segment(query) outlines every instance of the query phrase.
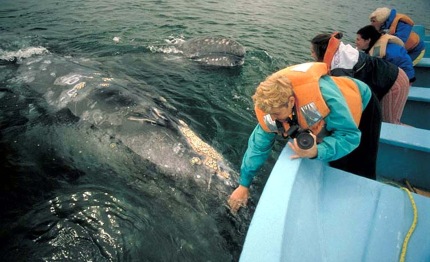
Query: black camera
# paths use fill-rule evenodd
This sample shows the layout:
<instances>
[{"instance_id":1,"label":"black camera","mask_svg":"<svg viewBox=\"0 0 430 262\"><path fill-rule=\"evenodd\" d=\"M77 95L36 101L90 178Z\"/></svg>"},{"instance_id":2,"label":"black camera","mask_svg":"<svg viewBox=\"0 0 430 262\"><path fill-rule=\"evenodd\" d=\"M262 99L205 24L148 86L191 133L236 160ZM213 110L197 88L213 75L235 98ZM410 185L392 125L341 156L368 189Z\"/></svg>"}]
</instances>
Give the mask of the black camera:
<instances>
[{"instance_id":1,"label":"black camera","mask_svg":"<svg viewBox=\"0 0 430 262\"><path fill-rule=\"evenodd\" d=\"M310 135L310 130L306 129L302 129L297 125L292 125L287 132L287 136L291 137L292 139L296 138L299 148L306 150L311 148L314 144L314 138Z\"/></svg>"}]
</instances>

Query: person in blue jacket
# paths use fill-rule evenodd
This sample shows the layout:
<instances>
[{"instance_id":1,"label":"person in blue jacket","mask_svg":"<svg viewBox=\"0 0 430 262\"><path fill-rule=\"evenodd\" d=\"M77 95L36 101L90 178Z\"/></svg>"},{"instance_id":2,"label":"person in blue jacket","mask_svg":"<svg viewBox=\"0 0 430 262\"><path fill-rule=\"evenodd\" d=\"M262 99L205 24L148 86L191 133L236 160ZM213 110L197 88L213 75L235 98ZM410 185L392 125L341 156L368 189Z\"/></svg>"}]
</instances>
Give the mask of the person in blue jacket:
<instances>
[{"instance_id":1,"label":"person in blue jacket","mask_svg":"<svg viewBox=\"0 0 430 262\"><path fill-rule=\"evenodd\" d=\"M406 50L403 45L403 42L397 37L392 35L386 34L381 34L375 27L371 25L367 25L357 31L357 35L355 43L357 49L361 50L370 55L382 58L396 65L400 68L404 70L408 77L411 84L415 81L415 72L412 61Z\"/></svg>"},{"instance_id":2,"label":"person in blue jacket","mask_svg":"<svg viewBox=\"0 0 430 262\"><path fill-rule=\"evenodd\" d=\"M231 194L228 201L232 213L236 213L238 209L246 205L250 195L249 191L253 178L269 156L278 134L290 139L290 131L297 123L301 129L310 130L313 141L309 148L304 148L299 145L296 137L288 143L294 153L291 158L308 158L321 160L327 162L333 167L375 180L376 162L381 124L381 114L378 100L367 85L359 80L347 77L334 77L327 75L328 69L326 63L306 63L285 68L271 75L258 86L253 97L258 123L248 140L248 146L243 158L240 175L239 185Z\"/></svg>"},{"instance_id":3,"label":"person in blue jacket","mask_svg":"<svg viewBox=\"0 0 430 262\"><path fill-rule=\"evenodd\" d=\"M396 36L401 39L404 43L408 54L411 58L414 66L424 57L425 49L425 44L424 42L417 33L413 31L414 22L409 16L397 12L396 9L390 9L386 7L381 7L383 8L378 8L370 14L369 18L371 23L379 32L383 33L387 33Z\"/></svg>"}]
</instances>

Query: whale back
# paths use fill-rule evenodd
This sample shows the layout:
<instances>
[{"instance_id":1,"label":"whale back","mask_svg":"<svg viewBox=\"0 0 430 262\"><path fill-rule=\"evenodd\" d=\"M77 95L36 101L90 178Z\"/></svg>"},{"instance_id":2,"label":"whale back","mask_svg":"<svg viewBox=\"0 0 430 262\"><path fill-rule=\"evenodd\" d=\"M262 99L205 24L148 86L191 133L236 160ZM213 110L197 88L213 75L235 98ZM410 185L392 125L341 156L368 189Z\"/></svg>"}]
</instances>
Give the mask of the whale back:
<instances>
[{"instance_id":1,"label":"whale back","mask_svg":"<svg viewBox=\"0 0 430 262\"><path fill-rule=\"evenodd\" d=\"M239 43L235 40L223 37L198 37L185 41L180 47L186 57L206 65L211 65L215 66L228 67L240 66L244 63L244 59L246 52L245 48Z\"/></svg>"}]
</instances>

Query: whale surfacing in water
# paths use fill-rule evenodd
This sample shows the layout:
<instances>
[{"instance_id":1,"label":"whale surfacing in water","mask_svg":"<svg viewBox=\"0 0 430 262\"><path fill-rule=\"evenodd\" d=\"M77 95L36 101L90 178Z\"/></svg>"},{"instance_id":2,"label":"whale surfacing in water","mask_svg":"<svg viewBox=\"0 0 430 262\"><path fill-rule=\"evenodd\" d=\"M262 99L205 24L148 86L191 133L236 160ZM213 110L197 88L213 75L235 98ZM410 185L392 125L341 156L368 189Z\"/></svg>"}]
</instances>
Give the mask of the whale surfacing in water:
<instances>
[{"instance_id":1,"label":"whale surfacing in water","mask_svg":"<svg viewBox=\"0 0 430 262\"><path fill-rule=\"evenodd\" d=\"M223 67L234 67L243 65L246 52L244 46L234 40L228 38L222 37L198 37L186 41L179 46L179 48L183 53L187 57L192 60L200 63L205 65Z\"/></svg>"},{"instance_id":2,"label":"whale surfacing in water","mask_svg":"<svg viewBox=\"0 0 430 262\"><path fill-rule=\"evenodd\" d=\"M141 86L135 87L133 83L110 76L109 77L98 71L91 61L58 57L54 55L46 55L39 58L29 58L20 67L17 81L22 82L33 91L41 95L53 110L70 110L71 114L83 121L92 125L97 128L98 132L105 132L118 140L144 159L152 163L164 174L177 178L190 178L208 189L213 189L224 192L234 187L238 174L230 168L230 164L212 147L199 138L197 134L192 131L186 123L167 114L169 107L167 101Z\"/></svg>"}]
</instances>

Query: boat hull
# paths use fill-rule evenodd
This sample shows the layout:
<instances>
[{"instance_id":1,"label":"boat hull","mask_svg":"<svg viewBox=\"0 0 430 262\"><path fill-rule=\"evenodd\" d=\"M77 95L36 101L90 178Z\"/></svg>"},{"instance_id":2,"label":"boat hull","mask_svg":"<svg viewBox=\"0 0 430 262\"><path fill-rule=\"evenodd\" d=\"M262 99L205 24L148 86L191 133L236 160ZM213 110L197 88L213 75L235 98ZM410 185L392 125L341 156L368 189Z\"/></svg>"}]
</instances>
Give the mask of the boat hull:
<instances>
[{"instance_id":1,"label":"boat hull","mask_svg":"<svg viewBox=\"0 0 430 262\"><path fill-rule=\"evenodd\" d=\"M320 161L310 160L290 160L288 156L292 154L289 148L285 147L276 163L263 192L249 228L240 261L397 261L401 255L403 242L414 219L413 207L406 192L397 187L361 177L329 167ZM428 198L413 193L413 198L418 211L418 222L407 247L406 261L424 261L430 258L430 239L428 235L430 228L430 220L426 219L430 214L430 202Z\"/></svg>"}]
</instances>

